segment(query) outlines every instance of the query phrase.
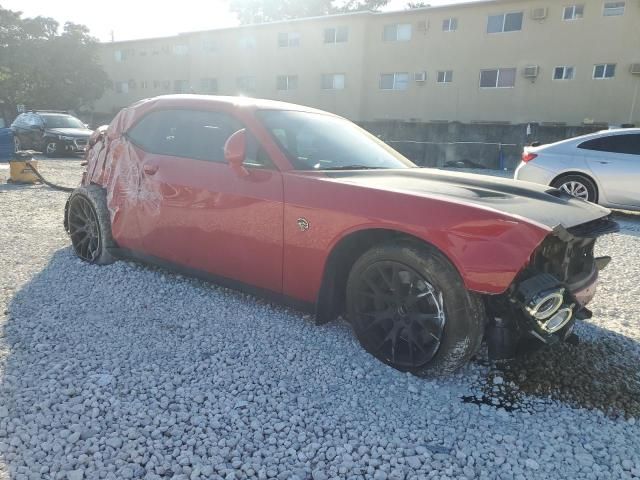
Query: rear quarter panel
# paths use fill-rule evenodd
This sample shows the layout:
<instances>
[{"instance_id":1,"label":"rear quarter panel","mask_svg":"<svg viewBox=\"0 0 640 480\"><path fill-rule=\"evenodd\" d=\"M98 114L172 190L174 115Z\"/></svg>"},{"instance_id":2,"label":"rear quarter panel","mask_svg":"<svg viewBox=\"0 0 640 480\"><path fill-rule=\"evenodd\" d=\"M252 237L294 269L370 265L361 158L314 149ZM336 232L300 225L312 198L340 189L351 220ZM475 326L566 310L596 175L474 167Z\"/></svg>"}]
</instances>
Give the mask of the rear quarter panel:
<instances>
[{"instance_id":1,"label":"rear quarter panel","mask_svg":"<svg viewBox=\"0 0 640 480\"><path fill-rule=\"evenodd\" d=\"M313 174L289 172L284 174L285 211L284 216L284 294L309 302L316 301L328 255L339 242L351 233L367 229L389 229L405 233L432 244L445 254L459 271L466 287L473 291L491 294L504 293L517 274L528 262L533 251L550 232L549 228L494 211L439 199L435 199L344 184ZM305 218L309 223L308 231L301 231L297 224L298 218Z\"/></svg>"}]
</instances>

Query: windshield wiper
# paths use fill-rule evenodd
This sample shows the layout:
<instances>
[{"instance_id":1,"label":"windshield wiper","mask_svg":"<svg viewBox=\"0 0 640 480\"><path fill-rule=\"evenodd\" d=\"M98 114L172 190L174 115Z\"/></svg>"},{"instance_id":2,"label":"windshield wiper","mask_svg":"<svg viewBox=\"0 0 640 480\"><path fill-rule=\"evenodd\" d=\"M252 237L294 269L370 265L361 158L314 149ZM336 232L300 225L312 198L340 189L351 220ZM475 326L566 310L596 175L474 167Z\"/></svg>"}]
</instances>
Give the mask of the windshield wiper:
<instances>
[{"instance_id":1,"label":"windshield wiper","mask_svg":"<svg viewBox=\"0 0 640 480\"><path fill-rule=\"evenodd\" d=\"M320 168L319 170L350 170L371 169L383 169L386 167L378 167L362 165L356 165L350 165L331 167Z\"/></svg>"}]
</instances>

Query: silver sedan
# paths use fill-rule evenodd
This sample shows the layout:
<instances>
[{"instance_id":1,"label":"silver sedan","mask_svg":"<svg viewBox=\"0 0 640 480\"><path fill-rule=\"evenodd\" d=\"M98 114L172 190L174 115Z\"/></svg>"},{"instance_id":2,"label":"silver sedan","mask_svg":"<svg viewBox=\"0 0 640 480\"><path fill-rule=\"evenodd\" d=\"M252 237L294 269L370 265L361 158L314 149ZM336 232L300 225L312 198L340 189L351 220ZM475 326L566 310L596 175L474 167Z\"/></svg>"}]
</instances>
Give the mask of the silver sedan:
<instances>
[{"instance_id":1,"label":"silver sedan","mask_svg":"<svg viewBox=\"0 0 640 480\"><path fill-rule=\"evenodd\" d=\"M607 130L550 144L532 147L525 147L522 157L522 161L515 173L515 179L543 184L562 189L575 196L607 207L631 210L640 210L640 128Z\"/></svg>"}]
</instances>

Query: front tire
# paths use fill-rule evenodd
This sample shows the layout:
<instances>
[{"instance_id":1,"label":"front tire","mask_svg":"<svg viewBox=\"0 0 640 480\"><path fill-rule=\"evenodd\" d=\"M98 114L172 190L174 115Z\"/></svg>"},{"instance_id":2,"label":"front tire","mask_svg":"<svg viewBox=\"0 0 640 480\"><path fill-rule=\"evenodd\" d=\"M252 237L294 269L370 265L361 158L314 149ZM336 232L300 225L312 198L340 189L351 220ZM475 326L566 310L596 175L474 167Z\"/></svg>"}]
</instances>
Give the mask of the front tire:
<instances>
[{"instance_id":1,"label":"front tire","mask_svg":"<svg viewBox=\"0 0 640 480\"><path fill-rule=\"evenodd\" d=\"M407 371L419 376L435 376L448 374L465 365L480 347L486 323L486 315L483 302L478 296L468 291L455 267L436 249L428 245L411 242L403 242L374 247L356 261L350 273L347 284L347 316L357 337L364 349L383 362L401 371Z\"/></svg>"},{"instance_id":2,"label":"front tire","mask_svg":"<svg viewBox=\"0 0 640 480\"><path fill-rule=\"evenodd\" d=\"M44 152L46 156L50 158L54 158L60 156L63 149L62 145L57 141L49 139L45 140L45 144Z\"/></svg>"},{"instance_id":3,"label":"front tire","mask_svg":"<svg viewBox=\"0 0 640 480\"><path fill-rule=\"evenodd\" d=\"M96 185L77 188L71 193L66 210L66 225L71 239L74 253L83 260L93 264L104 265L112 263L116 261L109 251L116 245L112 237L110 219L107 205L106 194L103 188Z\"/></svg>"},{"instance_id":4,"label":"front tire","mask_svg":"<svg viewBox=\"0 0 640 480\"><path fill-rule=\"evenodd\" d=\"M594 182L589 178L583 175L574 174L576 175L567 175L554 180L551 185L552 186L561 190L575 197L595 203L597 202L597 188Z\"/></svg>"}]
</instances>

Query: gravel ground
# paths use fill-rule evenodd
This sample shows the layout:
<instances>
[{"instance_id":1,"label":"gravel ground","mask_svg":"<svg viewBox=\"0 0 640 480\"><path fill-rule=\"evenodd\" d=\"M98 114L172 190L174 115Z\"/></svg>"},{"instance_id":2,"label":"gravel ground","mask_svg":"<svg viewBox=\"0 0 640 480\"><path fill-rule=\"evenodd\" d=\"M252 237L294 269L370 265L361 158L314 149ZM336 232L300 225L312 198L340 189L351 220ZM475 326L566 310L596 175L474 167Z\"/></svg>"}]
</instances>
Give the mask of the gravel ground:
<instances>
[{"instance_id":1,"label":"gravel ground","mask_svg":"<svg viewBox=\"0 0 640 480\"><path fill-rule=\"evenodd\" d=\"M319 328L303 314L205 283L128 262L102 267L86 265L73 256L61 222L66 194L41 186L0 185L0 479L83 479L336 478L501 478L505 479L640 478L640 324L636 301L640 296L640 215L619 215L623 232L600 241L599 251L613 256L593 305L594 319L579 325L580 345L549 349L499 368L480 359L450 378L430 382L394 371L362 351L347 326L339 321ZM48 179L69 185L79 182L79 160L41 161L41 170ZM0 165L0 183L8 171Z\"/></svg>"}]
</instances>

